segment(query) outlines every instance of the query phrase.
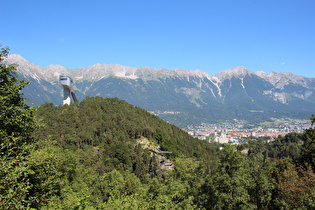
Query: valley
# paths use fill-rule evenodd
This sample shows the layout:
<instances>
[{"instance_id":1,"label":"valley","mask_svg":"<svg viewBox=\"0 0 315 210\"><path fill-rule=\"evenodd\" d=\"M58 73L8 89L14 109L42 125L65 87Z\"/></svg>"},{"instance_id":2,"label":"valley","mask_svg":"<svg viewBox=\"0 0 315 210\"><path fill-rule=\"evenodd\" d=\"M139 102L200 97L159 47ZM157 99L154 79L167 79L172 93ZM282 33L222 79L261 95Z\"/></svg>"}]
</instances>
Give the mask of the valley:
<instances>
[{"instance_id":1,"label":"valley","mask_svg":"<svg viewBox=\"0 0 315 210\"><path fill-rule=\"evenodd\" d=\"M201 140L206 140L210 143L218 142L219 143L224 143L241 144L249 138L255 139L259 138L263 138L269 141L272 141L280 136L284 136L290 133L303 133L307 129L311 128L311 124L309 120L306 120L285 118L279 119L273 118L269 121L261 122L257 124L249 124L248 122L235 120L212 124L204 123L198 126L191 125L184 128L191 136L198 138Z\"/></svg>"}]
</instances>

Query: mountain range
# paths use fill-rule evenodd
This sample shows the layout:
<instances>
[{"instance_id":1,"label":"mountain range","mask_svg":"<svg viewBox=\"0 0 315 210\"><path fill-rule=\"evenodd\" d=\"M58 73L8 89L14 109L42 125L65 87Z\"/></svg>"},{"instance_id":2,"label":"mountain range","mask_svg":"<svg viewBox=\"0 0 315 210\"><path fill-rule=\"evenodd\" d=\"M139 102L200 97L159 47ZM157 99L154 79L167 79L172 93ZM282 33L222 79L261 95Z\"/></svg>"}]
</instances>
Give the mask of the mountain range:
<instances>
[{"instance_id":1,"label":"mountain range","mask_svg":"<svg viewBox=\"0 0 315 210\"><path fill-rule=\"evenodd\" d=\"M50 65L43 68L29 62L19 55L15 54L9 56L5 61L7 64L18 63L17 73L20 79L24 78L31 82L23 90L24 97L29 98L29 102L37 106L49 102L59 106L62 102L63 87L58 83L59 74L66 74L74 80L73 87L77 98L81 100L88 96L115 97L154 113L165 120L180 127L184 127L191 124L210 123L234 119L252 121L268 120L272 117L287 117L303 119L308 119L315 111L315 79L295 75L291 73L281 73L273 72L268 74L261 71L255 73L241 66L220 72L212 76L199 70L194 71L178 69L173 70L161 69L154 69L147 67L139 68L124 66L117 64L96 64L92 66L75 69L71 69L58 65Z\"/></svg>"}]
</instances>

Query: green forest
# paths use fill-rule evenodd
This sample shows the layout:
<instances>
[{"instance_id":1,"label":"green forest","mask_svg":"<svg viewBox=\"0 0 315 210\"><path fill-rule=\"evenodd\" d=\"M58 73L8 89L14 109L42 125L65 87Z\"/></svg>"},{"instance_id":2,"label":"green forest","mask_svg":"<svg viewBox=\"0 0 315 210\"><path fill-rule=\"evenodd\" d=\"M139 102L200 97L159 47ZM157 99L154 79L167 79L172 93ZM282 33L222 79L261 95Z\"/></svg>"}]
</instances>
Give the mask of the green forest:
<instances>
[{"instance_id":1,"label":"green forest","mask_svg":"<svg viewBox=\"0 0 315 210\"><path fill-rule=\"evenodd\" d=\"M0 63L0 209L315 209L315 130L312 126L315 122L315 115L311 116L312 127L300 134L292 133L282 136L269 143L264 139L252 140L238 146L226 144L220 149L222 145L210 144L192 137L181 129L164 121L142 109L117 98L88 97L84 100L68 105L58 106L48 103L35 108L30 105L20 92L29 82L17 79L16 65L6 65L4 59L9 52L9 48L1 48ZM243 149L248 149L248 154L241 153ZM164 166L167 161L170 167Z\"/></svg>"}]
</instances>

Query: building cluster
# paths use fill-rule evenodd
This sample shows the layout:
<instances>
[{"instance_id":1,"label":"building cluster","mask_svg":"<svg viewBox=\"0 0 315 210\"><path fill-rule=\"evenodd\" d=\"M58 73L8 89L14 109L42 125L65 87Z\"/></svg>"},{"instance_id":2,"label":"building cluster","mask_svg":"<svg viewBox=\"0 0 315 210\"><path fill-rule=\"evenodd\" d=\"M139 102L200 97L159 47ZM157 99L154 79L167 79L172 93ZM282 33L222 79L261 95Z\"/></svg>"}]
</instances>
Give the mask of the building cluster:
<instances>
[{"instance_id":1,"label":"building cluster","mask_svg":"<svg viewBox=\"0 0 315 210\"><path fill-rule=\"evenodd\" d=\"M268 140L272 140L276 138L281 135L282 136L292 132L302 133L306 129L311 127L311 124L309 120L280 119L273 119L272 122L261 123L255 126L253 125L249 125L248 122L235 120L227 122L214 124L203 124L199 126L189 126L185 129L189 134L202 140L206 140L210 143L212 142L236 144L241 144L248 137L258 138L261 137L267 138Z\"/></svg>"},{"instance_id":2,"label":"building cluster","mask_svg":"<svg viewBox=\"0 0 315 210\"><path fill-rule=\"evenodd\" d=\"M169 114L174 115L181 114L184 112L176 111L166 111L157 110L153 111L147 111L150 113L157 116L163 115L167 115Z\"/></svg>"}]
</instances>

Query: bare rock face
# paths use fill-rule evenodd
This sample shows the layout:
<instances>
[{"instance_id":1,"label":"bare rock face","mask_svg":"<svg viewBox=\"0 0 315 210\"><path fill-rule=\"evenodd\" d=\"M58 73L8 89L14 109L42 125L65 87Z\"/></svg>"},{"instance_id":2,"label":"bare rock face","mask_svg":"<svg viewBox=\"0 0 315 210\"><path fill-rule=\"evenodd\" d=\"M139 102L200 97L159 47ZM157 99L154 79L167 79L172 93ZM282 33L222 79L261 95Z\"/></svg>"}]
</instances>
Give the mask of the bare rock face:
<instances>
[{"instance_id":1,"label":"bare rock face","mask_svg":"<svg viewBox=\"0 0 315 210\"><path fill-rule=\"evenodd\" d=\"M149 149L147 150L151 151L151 156L152 158L154 153L157 154L157 161L159 164L160 168L162 171L169 170L174 170L174 167L171 161L165 157L166 156L161 155L160 151L156 148L156 144L155 146L154 143L149 141L148 139L144 137L140 137L137 141L138 145L139 143L143 149Z\"/></svg>"},{"instance_id":2,"label":"bare rock face","mask_svg":"<svg viewBox=\"0 0 315 210\"><path fill-rule=\"evenodd\" d=\"M160 164L160 168L162 171L169 170L174 170L174 166L170 160L165 157L161 155L158 156L158 161Z\"/></svg>"},{"instance_id":3,"label":"bare rock face","mask_svg":"<svg viewBox=\"0 0 315 210\"><path fill-rule=\"evenodd\" d=\"M284 86L292 84L295 84L300 85L304 87L308 87L309 83L311 82L312 78L307 78L303 76L298 76L288 72L282 72L280 73L276 72L272 72L269 74L267 74L263 72L257 72L256 74L260 76L262 78L274 85L277 89L284 89Z\"/></svg>"}]
</instances>

